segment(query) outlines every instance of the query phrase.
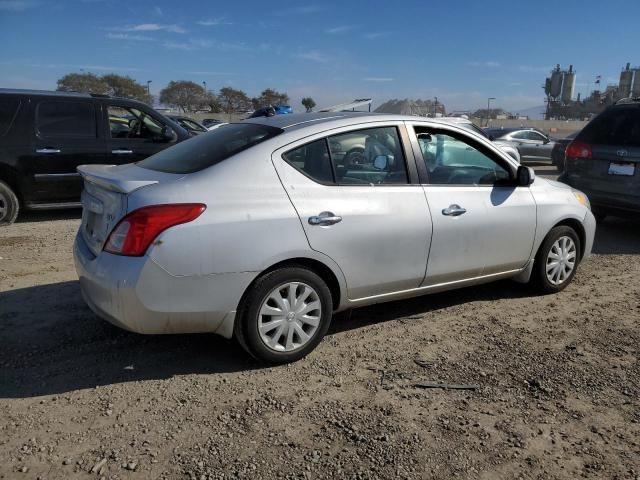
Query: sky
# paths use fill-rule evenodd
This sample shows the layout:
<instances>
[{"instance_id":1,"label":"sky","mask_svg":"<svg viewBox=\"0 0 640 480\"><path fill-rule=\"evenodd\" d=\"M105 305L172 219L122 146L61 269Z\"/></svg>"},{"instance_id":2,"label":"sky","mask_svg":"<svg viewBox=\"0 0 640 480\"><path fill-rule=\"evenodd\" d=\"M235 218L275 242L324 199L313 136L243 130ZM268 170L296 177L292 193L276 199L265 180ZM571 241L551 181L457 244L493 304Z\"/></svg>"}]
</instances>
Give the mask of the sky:
<instances>
[{"instance_id":1,"label":"sky","mask_svg":"<svg viewBox=\"0 0 640 480\"><path fill-rule=\"evenodd\" d=\"M455 2L438 1L340 0L304 1L130 0L0 0L0 87L55 89L57 79L69 72L116 73L130 76L144 84L151 79L151 93L156 94L171 80L191 80L216 90L227 85L245 90L251 97L268 87L287 92L295 109L302 110L300 99L310 95L320 107L373 96L374 107L391 98L437 99L450 110L471 110L486 106L488 97L496 97L491 105L515 112L544 104L543 80L558 62L565 69L572 63L577 72L576 91L585 95L593 89L595 77L602 74L603 84L616 83L624 64L640 65L640 1L628 0L539 1L533 2L459 0Z\"/></svg>"}]
</instances>

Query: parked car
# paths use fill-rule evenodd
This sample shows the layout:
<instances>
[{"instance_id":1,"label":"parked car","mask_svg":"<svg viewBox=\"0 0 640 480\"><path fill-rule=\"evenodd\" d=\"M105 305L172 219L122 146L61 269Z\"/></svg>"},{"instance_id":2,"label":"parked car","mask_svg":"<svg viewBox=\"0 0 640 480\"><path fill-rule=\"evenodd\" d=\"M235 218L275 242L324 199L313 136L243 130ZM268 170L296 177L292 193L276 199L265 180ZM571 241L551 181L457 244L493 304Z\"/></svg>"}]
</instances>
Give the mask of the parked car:
<instances>
[{"instance_id":1,"label":"parked car","mask_svg":"<svg viewBox=\"0 0 640 480\"><path fill-rule=\"evenodd\" d=\"M168 118L169 118L177 123L190 133L190 134L195 135L208 132L208 130L206 127L195 120L185 116L169 115Z\"/></svg>"},{"instance_id":2,"label":"parked car","mask_svg":"<svg viewBox=\"0 0 640 480\"><path fill-rule=\"evenodd\" d=\"M544 133L534 128L488 128L484 130L489 136L494 141L508 142L517 147L522 162L537 162L542 161L546 162L551 160L551 153L554 145L554 141Z\"/></svg>"},{"instance_id":3,"label":"parked car","mask_svg":"<svg viewBox=\"0 0 640 480\"><path fill-rule=\"evenodd\" d=\"M213 118L206 118L202 120L201 124L206 127L208 128L216 124L223 123L222 120L217 119Z\"/></svg>"},{"instance_id":4,"label":"parked car","mask_svg":"<svg viewBox=\"0 0 640 480\"><path fill-rule=\"evenodd\" d=\"M531 169L518 163L480 134L440 120L416 117L333 112L326 114L297 114L258 118L233 124L182 143L135 164L119 166L79 166L85 182L83 219L73 249L84 300L99 316L126 329L142 333L212 332L234 338L252 355L263 362L280 363L298 360L316 347L328 329L333 312L506 278L535 284L541 292L558 292L570 283L580 262L590 256L596 226L585 195L563 184L536 177ZM364 162L352 166L331 154L331 145L356 136L365 147ZM460 158L458 143L479 153Z\"/></svg>"},{"instance_id":5,"label":"parked car","mask_svg":"<svg viewBox=\"0 0 640 480\"><path fill-rule=\"evenodd\" d=\"M640 98L621 102L607 109L588 123L566 149L565 172L560 176L560 181L585 191L589 196L594 206L594 212L600 220L611 214L626 215L630 213L640 213Z\"/></svg>"},{"instance_id":6,"label":"parked car","mask_svg":"<svg viewBox=\"0 0 640 480\"><path fill-rule=\"evenodd\" d=\"M277 106L270 106L259 108L252 112L248 118L267 117L275 115L290 114L294 113L292 107L285 105L279 105Z\"/></svg>"},{"instance_id":7,"label":"parked car","mask_svg":"<svg viewBox=\"0 0 640 480\"><path fill-rule=\"evenodd\" d=\"M482 129L476 125L469 119L461 116L457 116L455 117L439 117L440 120L460 126L483 136L490 140L497 146L508 154L519 163L521 162L520 154L517 147L512 142L498 140L494 140Z\"/></svg>"},{"instance_id":8,"label":"parked car","mask_svg":"<svg viewBox=\"0 0 640 480\"><path fill-rule=\"evenodd\" d=\"M141 160L189 137L184 129L143 103L132 100L77 93L0 89L0 226L14 222L21 209L43 209L79 207L82 181L75 168L81 164L119 164Z\"/></svg>"},{"instance_id":9,"label":"parked car","mask_svg":"<svg viewBox=\"0 0 640 480\"><path fill-rule=\"evenodd\" d=\"M551 159L552 163L560 172L564 171L565 158L565 154L566 148L575 138L579 132L575 132L570 134L563 138L557 139L556 138L555 143L551 153Z\"/></svg>"}]
</instances>

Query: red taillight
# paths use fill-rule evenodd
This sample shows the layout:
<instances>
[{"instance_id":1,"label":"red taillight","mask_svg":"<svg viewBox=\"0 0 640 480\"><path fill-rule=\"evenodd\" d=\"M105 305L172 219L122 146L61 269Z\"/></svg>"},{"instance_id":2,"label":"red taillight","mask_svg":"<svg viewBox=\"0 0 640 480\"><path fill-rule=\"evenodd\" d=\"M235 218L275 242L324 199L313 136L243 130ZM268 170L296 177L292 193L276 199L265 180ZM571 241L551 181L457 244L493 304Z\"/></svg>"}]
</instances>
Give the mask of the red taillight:
<instances>
[{"instance_id":1,"label":"red taillight","mask_svg":"<svg viewBox=\"0 0 640 480\"><path fill-rule=\"evenodd\" d=\"M155 238L163 231L174 226L192 221L201 215L207 207L203 204L169 204L165 205L155 205L141 208L134 211L123 218L111 232L104 247L105 251L113 254L129 256L142 256Z\"/></svg>"},{"instance_id":2,"label":"red taillight","mask_svg":"<svg viewBox=\"0 0 640 480\"><path fill-rule=\"evenodd\" d=\"M588 159L592 159L592 150L591 145L586 143L577 141L572 141L567 147L565 153L565 158Z\"/></svg>"}]
</instances>

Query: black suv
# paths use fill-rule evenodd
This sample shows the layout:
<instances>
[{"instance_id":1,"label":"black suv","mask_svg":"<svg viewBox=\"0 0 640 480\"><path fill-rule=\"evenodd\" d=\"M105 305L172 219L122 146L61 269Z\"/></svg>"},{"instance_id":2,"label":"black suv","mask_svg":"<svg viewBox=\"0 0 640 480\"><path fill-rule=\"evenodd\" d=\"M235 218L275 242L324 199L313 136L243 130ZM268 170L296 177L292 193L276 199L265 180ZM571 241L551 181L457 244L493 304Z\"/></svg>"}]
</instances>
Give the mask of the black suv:
<instances>
[{"instance_id":1,"label":"black suv","mask_svg":"<svg viewBox=\"0 0 640 480\"><path fill-rule=\"evenodd\" d=\"M190 138L190 134L183 128L145 104L134 100L79 93L0 89L0 226L14 222L20 209L44 209L78 207L83 184L75 168L82 164L121 164L139 161L180 141Z\"/></svg>"},{"instance_id":2,"label":"black suv","mask_svg":"<svg viewBox=\"0 0 640 480\"><path fill-rule=\"evenodd\" d=\"M616 105L610 107L592 120L565 149L565 170L559 180L586 193L592 205L594 214L600 220L611 213L626 216L629 212L640 213L640 98L620 100Z\"/></svg>"}]
</instances>

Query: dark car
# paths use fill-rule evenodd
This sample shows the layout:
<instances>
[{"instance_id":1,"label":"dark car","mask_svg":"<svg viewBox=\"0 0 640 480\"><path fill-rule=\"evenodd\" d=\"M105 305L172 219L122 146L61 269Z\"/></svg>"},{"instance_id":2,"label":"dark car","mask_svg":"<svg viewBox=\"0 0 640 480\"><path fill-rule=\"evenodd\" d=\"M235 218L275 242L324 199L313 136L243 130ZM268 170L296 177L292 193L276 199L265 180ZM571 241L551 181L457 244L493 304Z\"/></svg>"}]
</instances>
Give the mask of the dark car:
<instances>
[{"instance_id":1,"label":"dark car","mask_svg":"<svg viewBox=\"0 0 640 480\"><path fill-rule=\"evenodd\" d=\"M640 97L632 100L624 100L610 107L592 120L584 128L568 146L566 150L565 170L559 180L586 193L590 199L595 216L600 219L610 214L640 213Z\"/></svg>"},{"instance_id":2,"label":"dark car","mask_svg":"<svg viewBox=\"0 0 640 480\"><path fill-rule=\"evenodd\" d=\"M179 116L169 115L168 117L177 123L190 133L195 135L208 132L208 129L204 125L188 117L183 116Z\"/></svg>"},{"instance_id":3,"label":"dark car","mask_svg":"<svg viewBox=\"0 0 640 480\"><path fill-rule=\"evenodd\" d=\"M563 138L557 139L556 138L555 143L551 152L551 159L552 163L560 172L564 171L565 158L565 154L566 148L575 138L579 132L575 132L570 134Z\"/></svg>"},{"instance_id":4,"label":"dark car","mask_svg":"<svg viewBox=\"0 0 640 480\"><path fill-rule=\"evenodd\" d=\"M488 128L484 130L492 140L498 140L504 142L509 142L517 147L522 162L532 161L536 162L543 161L547 162L551 160L551 152L555 142L544 133L534 128L518 127L520 128Z\"/></svg>"},{"instance_id":5,"label":"dark car","mask_svg":"<svg viewBox=\"0 0 640 480\"><path fill-rule=\"evenodd\" d=\"M223 123L223 121L218 119L212 118L205 118L200 122L203 126L208 128L209 127L216 124L221 123Z\"/></svg>"},{"instance_id":6,"label":"dark car","mask_svg":"<svg viewBox=\"0 0 640 480\"><path fill-rule=\"evenodd\" d=\"M121 164L139 161L191 136L186 130L145 104L134 100L80 93L0 89L0 225L13 223L21 209L45 209L79 207L82 181L75 168L83 164Z\"/></svg>"}]
</instances>

